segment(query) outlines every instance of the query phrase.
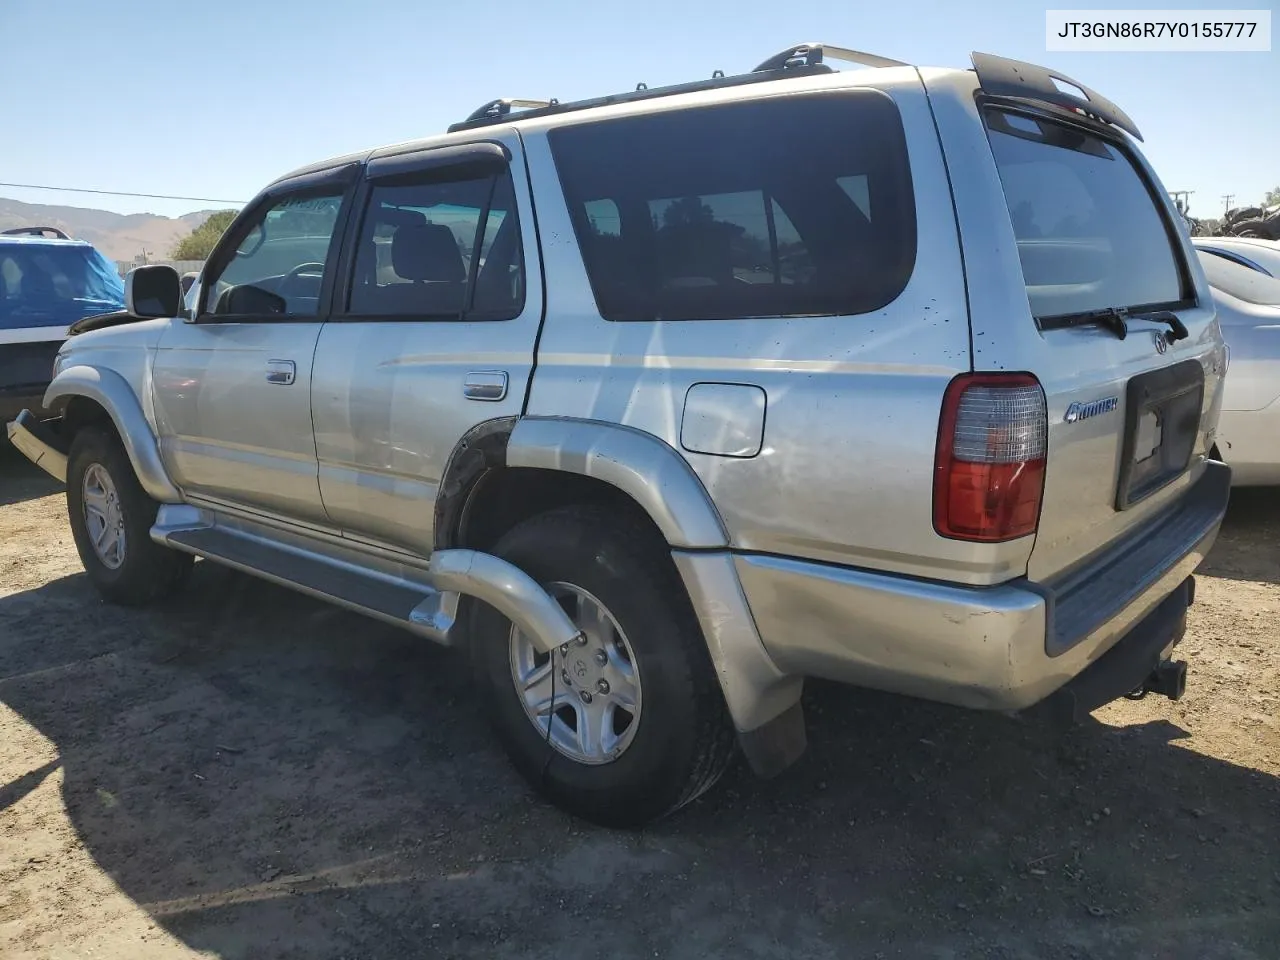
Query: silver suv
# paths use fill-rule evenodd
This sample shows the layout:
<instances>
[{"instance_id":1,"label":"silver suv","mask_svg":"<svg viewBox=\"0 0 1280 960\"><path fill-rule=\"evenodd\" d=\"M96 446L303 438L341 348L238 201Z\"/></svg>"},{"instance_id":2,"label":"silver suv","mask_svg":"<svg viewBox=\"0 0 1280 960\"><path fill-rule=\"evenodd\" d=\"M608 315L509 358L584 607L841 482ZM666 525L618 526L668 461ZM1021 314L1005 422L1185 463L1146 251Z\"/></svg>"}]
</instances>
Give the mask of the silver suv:
<instances>
[{"instance_id":1,"label":"silver suv","mask_svg":"<svg viewBox=\"0 0 1280 960\"><path fill-rule=\"evenodd\" d=\"M750 73L578 103L492 101L442 135L318 163L273 182L242 212L206 265L193 311L180 309L178 277L166 267L141 267L128 277L128 313L85 324L60 353L45 405L62 416L44 423L25 413L9 428L15 444L66 484L73 535L90 578L108 600L140 604L178 586L198 555L296 588L469 652L479 693L514 764L545 794L572 812L608 824L640 824L676 809L713 785L738 748L761 776L779 772L804 751L803 679L824 678L980 709L1015 711L1045 702L1072 716L1133 691L1181 696L1186 663L1169 659L1228 498L1229 469L1210 459L1226 356L1208 287L1171 201L1136 147L1133 121L1103 97L1045 68L975 53L971 70L921 68L812 43L787 50ZM836 72L823 59L855 61L870 69Z\"/></svg>"}]
</instances>

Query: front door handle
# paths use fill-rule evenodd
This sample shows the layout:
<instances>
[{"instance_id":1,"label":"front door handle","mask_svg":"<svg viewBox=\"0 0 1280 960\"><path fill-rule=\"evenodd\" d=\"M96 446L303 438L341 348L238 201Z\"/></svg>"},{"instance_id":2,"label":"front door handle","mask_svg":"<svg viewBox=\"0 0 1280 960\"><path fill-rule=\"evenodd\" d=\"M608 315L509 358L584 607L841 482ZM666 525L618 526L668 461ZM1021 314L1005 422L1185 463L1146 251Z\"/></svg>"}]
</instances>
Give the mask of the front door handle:
<instances>
[{"instance_id":1,"label":"front door handle","mask_svg":"<svg viewBox=\"0 0 1280 960\"><path fill-rule=\"evenodd\" d=\"M268 383L280 385L290 385L294 383L296 378L296 365L294 361L273 359L267 361L266 379Z\"/></svg>"},{"instance_id":2,"label":"front door handle","mask_svg":"<svg viewBox=\"0 0 1280 960\"><path fill-rule=\"evenodd\" d=\"M503 400L507 396L508 384L508 374L504 371L474 371L468 373L464 381L463 393L466 398L477 400L494 402Z\"/></svg>"}]
</instances>

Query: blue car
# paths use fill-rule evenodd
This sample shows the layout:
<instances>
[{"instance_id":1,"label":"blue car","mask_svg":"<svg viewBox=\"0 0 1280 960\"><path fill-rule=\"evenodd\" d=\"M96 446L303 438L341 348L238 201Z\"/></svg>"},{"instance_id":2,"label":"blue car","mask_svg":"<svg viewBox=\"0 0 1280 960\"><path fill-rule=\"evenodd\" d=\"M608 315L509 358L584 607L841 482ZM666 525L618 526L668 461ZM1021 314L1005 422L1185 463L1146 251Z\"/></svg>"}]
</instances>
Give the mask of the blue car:
<instances>
[{"instance_id":1,"label":"blue car","mask_svg":"<svg viewBox=\"0 0 1280 960\"><path fill-rule=\"evenodd\" d=\"M43 409L43 396L51 378L53 362L71 324L86 317L121 310L124 302L124 287L114 264L87 242L71 239L54 228L28 227L0 233L0 424L13 419L24 407L36 412Z\"/></svg>"}]
</instances>

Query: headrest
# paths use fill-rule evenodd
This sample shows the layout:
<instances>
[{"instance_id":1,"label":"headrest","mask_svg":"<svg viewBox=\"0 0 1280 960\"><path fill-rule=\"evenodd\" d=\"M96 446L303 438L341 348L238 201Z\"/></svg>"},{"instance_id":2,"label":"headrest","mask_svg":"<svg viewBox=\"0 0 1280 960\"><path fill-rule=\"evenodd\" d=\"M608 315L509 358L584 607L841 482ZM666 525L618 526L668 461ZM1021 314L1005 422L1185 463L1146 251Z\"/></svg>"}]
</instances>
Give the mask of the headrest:
<instances>
[{"instance_id":1,"label":"headrest","mask_svg":"<svg viewBox=\"0 0 1280 960\"><path fill-rule=\"evenodd\" d=\"M453 231L443 224L404 224L396 230L391 244L392 266L398 277L413 281L438 281L461 282L466 279L466 270Z\"/></svg>"}]
</instances>

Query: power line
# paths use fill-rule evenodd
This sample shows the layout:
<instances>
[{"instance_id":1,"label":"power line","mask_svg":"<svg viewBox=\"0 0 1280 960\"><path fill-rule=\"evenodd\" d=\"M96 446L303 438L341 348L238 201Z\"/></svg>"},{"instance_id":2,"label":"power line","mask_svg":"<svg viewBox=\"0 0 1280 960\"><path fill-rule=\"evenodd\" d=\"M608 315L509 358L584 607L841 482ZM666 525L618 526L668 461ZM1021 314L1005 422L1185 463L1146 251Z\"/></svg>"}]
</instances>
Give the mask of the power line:
<instances>
[{"instance_id":1,"label":"power line","mask_svg":"<svg viewBox=\"0 0 1280 960\"><path fill-rule=\"evenodd\" d=\"M5 187L105 195L140 198L176 200L244 205L247 201L200 197L178 196L104 190L74 188L40 185L0 182L0 187Z\"/></svg>"}]
</instances>

